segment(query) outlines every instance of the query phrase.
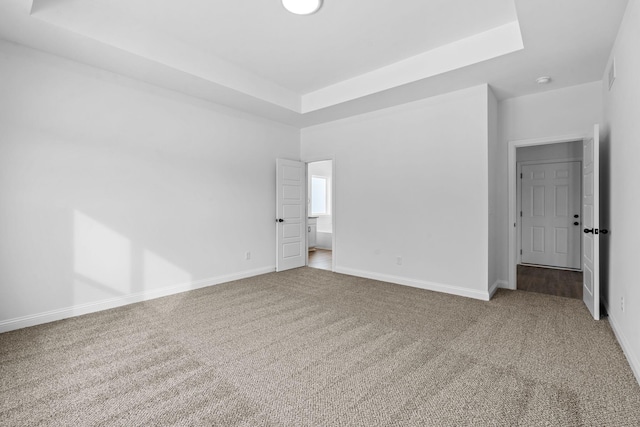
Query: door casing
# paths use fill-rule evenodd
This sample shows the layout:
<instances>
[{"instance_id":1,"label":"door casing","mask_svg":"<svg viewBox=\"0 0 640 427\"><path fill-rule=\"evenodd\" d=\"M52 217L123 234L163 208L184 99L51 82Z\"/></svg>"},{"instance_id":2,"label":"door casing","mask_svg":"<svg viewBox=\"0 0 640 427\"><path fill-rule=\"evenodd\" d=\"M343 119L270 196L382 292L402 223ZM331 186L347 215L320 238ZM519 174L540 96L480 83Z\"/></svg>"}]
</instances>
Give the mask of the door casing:
<instances>
[{"instance_id":1,"label":"door casing","mask_svg":"<svg viewBox=\"0 0 640 427\"><path fill-rule=\"evenodd\" d=\"M518 225L517 214L519 215L517 196L517 174L516 149L522 147L582 141L587 137L587 133L583 134L578 134L553 137L530 139L509 141L508 146L508 205L509 209L508 238L508 280L507 289L517 290L516 270L519 259Z\"/></svg>"}]
</instances>

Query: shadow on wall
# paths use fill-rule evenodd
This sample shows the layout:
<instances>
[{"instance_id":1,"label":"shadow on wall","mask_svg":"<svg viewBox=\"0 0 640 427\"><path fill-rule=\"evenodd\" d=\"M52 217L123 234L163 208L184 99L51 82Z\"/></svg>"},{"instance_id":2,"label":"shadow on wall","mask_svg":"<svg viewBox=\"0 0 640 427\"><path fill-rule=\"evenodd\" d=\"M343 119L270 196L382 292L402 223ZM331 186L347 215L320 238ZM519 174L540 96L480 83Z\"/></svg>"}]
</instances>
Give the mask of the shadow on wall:
<instances>
[{"instance_id":1,"label":"shadow on wall","mask_svg":"<svg viewBox=\"0 0 640 427\"><path fill-rule=\"evenodd\" d=\"M190 283L192 278L188 272L157 254L139 245L83 212L75 210L73 214L74 246L74 293L73 298L74 304L81 304L90 301L101 301L135 295L162 288Z\"/></svg>"}]
</instances>

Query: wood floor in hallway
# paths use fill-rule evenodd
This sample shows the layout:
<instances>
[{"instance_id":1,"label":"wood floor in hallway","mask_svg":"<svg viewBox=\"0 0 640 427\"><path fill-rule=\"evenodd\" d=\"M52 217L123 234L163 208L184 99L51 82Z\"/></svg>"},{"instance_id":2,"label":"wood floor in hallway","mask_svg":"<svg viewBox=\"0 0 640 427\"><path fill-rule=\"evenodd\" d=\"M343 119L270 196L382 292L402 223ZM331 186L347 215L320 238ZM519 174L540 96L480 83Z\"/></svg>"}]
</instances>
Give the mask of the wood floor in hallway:
<instances>
[{"instance_id":1,"label":"wood floor in hallway","mask_svg":"<svg viewBox=\"0 0 640 427\"><path fill-rule=\"evenodd\" d=\"M309 267L332 271L332 250L316 249L309 252Z\"/></svg>"},{"instance_id":2,"label":"wood floor in hallway","mask_svg":"<svg viewBox=\"0 0 640 427\"><path fill-rule=\"evenodd\" d=\"M527 291L534 292L563 297L582 299L583 279L582 272L578 271L564 270L524 265L517 265L517 289Z\"/></svg>"}]
</instances>

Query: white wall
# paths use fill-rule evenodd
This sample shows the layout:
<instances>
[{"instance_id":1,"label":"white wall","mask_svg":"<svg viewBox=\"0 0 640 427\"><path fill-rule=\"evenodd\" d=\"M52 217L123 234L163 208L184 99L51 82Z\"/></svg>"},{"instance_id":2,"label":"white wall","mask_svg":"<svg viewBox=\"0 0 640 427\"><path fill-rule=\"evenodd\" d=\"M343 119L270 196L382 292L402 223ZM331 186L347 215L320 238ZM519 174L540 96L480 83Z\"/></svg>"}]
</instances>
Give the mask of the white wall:
<instances>
[{"instance_id":1,"label":"white wall","mask_svg":"<svg viewBox=\"0 0 640 427\"><path fill-rule=\"evenodd\" d=\"M499 178L500 146L498 127L498 102L492 91L489 89L488 104L488 180L489 184L488 193L488 202L489 216L488 231L489 235L488 248L488 283L490 287L490 294L493 295L497 287L506 285L502 281L499 275L499 267L498 252L494 250L499 244L497 239L499 234L498 229L501 225L499 222L499 216L498 212L500 208L499 202L498 187Z\"/></svg>"},{"instance_id":2,"label":"white wall","mask_svg":"<svg viewBox=\"0 0 640 427\"><path fill-rule=\"evenodd\" d=\"M640 156L640 54L640 2L630 0L607 68L603 77L605 132L605 145L601 159L609 177L601 182L604 206L609 208L602 212L601 226L610 228L609 236L600 239L609 255L603 267L603 273L604 295L607 300L609 320L634 370L636 377L640 383L640 288L637 268L640 236L637 218L640 211L640 200L638 186L640 179L640 169L637 164ZM614 57L617 77L610 91L608 84L608 71ZM625 307L623 312L620 304L623 297Z\"/></svg>"},{"instance_id":3,"label":"white wall","mask_svg":"<svg viewBox=\"0 0 640 427\"><path fill-rule=\"evenodd\" d=\"M311 176L317 176L327 178L327 196L329 213L324 215L318 215L317 224L316 247L321 249L332 250L332 221L333 219L331 201L332 195L332 160L327 160L310 163L309 165L308 176L309 180L308 185L308 196L310 201L311 190ZM310 202L308 212L311 212Z\"/></svg>"},{"instance_id":4,"label":"white wall","mask_svg":"<svg viewBox=\"0 0 640 427\"><path fill-rule=\"evenodd\" d=\"M0 331L59 318L181 290L272 270L274 265L275 158L299 158L299 131L27 48L0 41L0 237ZM251 260L245 261L245 251L251 251Z\"/></svg>"},{"instance_id":5,"label":"white wall","mask_svg":"<svg viewBox=\"0 0 640 427\"><path fill-rule=\"evenodd\" d=\"M335 255L336 271L480 298L488 298L488 86L477 87L302 130L302 160L333 157L336 177L335 200ZM397 256L402 257L402 265L397 265Z\"/></svg>"},{"instance_id":6,"label":"white wall","mask_svg":"<svg viewBox=\"0 0 640 427\"><path fill-rule=\"evenodd\" d=\"M497 255L497 264L498 276L505 284L508 279L508 232L509 228L508 207L508 142L512 141L541 138L558 137L569 135L585 135L593 129L593 125L602 121L602 85L600 81L591 83L519 97L499 101L499 129L500 141L497 188L497 216L499 225L496 229L496 245L494 250Z\"/></svg>"},{"instance_id":7,"label":"white wall","mask_svg":"<svg viewBox=\"0 0 640 427\"><path fill-rule=\"evenodd\" d=\"M540 145L532 146L520 147L516 149L516 161L520 162L527 161L538 161L562 159L581 159L583 156L583 140L561 143Z\"/></svg>"}]
</instances>

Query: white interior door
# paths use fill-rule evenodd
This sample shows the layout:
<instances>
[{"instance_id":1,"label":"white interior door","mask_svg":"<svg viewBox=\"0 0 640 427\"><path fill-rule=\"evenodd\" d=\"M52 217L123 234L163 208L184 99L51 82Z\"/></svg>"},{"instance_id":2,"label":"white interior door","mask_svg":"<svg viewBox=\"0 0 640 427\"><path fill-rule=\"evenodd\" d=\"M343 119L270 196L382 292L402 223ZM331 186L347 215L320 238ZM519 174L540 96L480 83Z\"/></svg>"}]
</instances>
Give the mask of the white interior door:
<instances>
[{"instance_id":1,"label":"white interior door","mask_svg":"<svg viewBox=\"0 0 640 427\"><path fill-rule=\"evenodd\" d=\"M563 162L559 163L527 164L522 166L521 182L522 248L521 263L576 269L581 269L580 191L580 162Z\"/></svg>"},{"instance_id":2,"label":"white interior door","mask_svg":"<svg viewBox=\"0 0 640 427\"><path fill-rule=\"evenodd\" d=\"M276 248L277 252L276 263L276 272L304 266L306 262L306 220L306 207L305 202L306 198L305 165L301 162L283 159L276 159L276 186L277 190L276 203Z\"/></svg>"},{"instance_id":3,"label":"white interior door","mask_svg":"<svg viewBox=\"0 0 640 427\"><path fill-rule=\"evenodd\" d=\"M583 262L583 300L596 321L600 316L599 267L599 161L599 126L595 124L593 134L585 139L583 147L583 242L584 249Z\"/></svg>"}]
</instances>

